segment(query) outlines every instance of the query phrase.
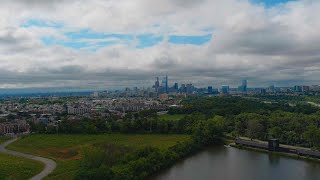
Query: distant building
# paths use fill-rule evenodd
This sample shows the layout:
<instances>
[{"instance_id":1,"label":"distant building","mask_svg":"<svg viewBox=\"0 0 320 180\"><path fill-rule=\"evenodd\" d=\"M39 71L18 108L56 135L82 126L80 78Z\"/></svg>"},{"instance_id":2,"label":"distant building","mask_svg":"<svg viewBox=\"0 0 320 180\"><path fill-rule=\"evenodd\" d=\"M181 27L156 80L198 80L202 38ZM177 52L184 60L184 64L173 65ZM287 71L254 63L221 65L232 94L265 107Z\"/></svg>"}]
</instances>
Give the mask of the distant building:
<instances>
[{"instance_id":1,"label":"distant building","mask_svg":"<svg viewBox=\"0 0 320 180\"><path fill-rule=\"evenodd\" d=\"M260 89L260 93L261 95L265 95L266 93L266 89Z\"/></svg>"},{"instance_id":2,"label":"distant building","mask_svg":"<svg viewBox=\"0 0 320 180\"><path fill-rule=\"evenodd\" d=\"M208 94L213 94L213 87L212 86L208 86Z\"/></svg>"},{"instance_id":3,"label":"distant building","mask_svg":"<svg viewBox=\"0 0 320 180\"><path fill-rule=\"evenodd\" d=\"M125 88L126 93L127 92L130 92L131 91L130 88L126 87L128 88Z\"/></svg>"},{"instance_id":4,"label":"distant building","mask_svg":"<svg viewBox=\"0 0 320 180\"><path fill-rule=\"evenodd\" d=\"M68 107L68 114L81 114L79 115L89 113L91 112L91 108L79 107Z\"/></svg>"},{"instance_id":5,"label":"distant building","mask_svg":"<svg viewBox=\"0 0 320 180\"><path fill-rule=\"evenodd\" d=\"M168 87L168 76L167 75L163 78L162 82L163 92L168 93L169 88Z\"/></svg>"},{"instance_id":6,"label":"distant building","mask_svg":"<svg viewBox=\"0 0 320 180\"><path fill-rule=\"evenodd\" d=\"M318 85L312 85L310 89L311 91L315 92L319 92L320 90L320 86Z\"/></svg>"},{"instance_id":7,"label":"distant building","mask_svg":"<svg viewBox=\"0 0 320 180\"><path fill-rule=\"evenodd\" d=\"M247 80L243 80L241 86L238 87L238 91L243 92L245 92L243 93L247 92Z\"/></svg>"},{"instance_id":8,"label":"distant building","mask_svg":"<svg viewBox=\"0 0 320 180\"><path fill-rule=\"evenodd\" d=\"M242 82L243 92L247 92L247 80L243 80Z\"/></svg>"},{"instance_id":9,"label":"distant building","mask_svg":"<svg viewBox=\"0 0 320 180\"><path fill-rule=\"evenodd\" d=\"M99 92L94 92L93 95L93 97L99 97Z\"/></svg>"},{"instance_id":10,"label":"distant building","mask_svg":"<svg viewBox=\"0 0 320 180\"><path fill-rule=\"evenodd\" d=\"M294 91L297 92L302 92L302 86L297 85L295 86L294 87Z\"/></svg>"},{"instance_id":11,"label":"distant building","mask_svg":"<svg viewBox=\"0 0 320 180\"><path fill-rule=\"evenodd\" d=\"M173 88L176 90L178 90L179 89L178 84L179 83L175 83Z\"/></svg>"},{"instance_id":12,"label":"distant building","mask_svg":"<svg viewBox=\"0 0 320 180\"><path fill-rule=\"evenodd\" d=\"M310 91L310 87L308 86L302 86L302 91L305 92L309 92Z\"/></svg>"},{"instance_id":13,"label":"distant building","mask_svg":"<svg viewBox=\"0 0 320 180\"><path fill-rule=\"evenodd\" d=\"M166 74L165 81L166 82L165 87L166 93L168 93L168 87L169 89L168 84L168 76Z\"/></svg>"},{"instance_id":14,"label":"distant building","mask_svg":"<svg viewBox=\"0 0 320 180\"><path fill-rule=\"evenodd\" d=\"M221 87L221 93L226 94L228 94L230 90L229 86L225 86L225 85Z\"/></svg>"},{"instance_id":15,"label":"distant building","mask_svg":"<svg viewBox=\"0 0 320 180\"><path fill-rule=\"evenodd\" d=\"M275 92L275 87L276 86L272 85L270 87L269 85L268 91L271 92Z\"/></svg>"},{"instance_id":16,"label":"distant building","mask_svg":"<svg viewBox=\"0 0 320 180\"><path fill-rule=\"evenodd\" d=\"M20 121L10 122L0 123L0 134L4 135L9 134L25 133L29 133L30 129L30 127L28 123L24 120L18 120Z\"/></svg>"},{"instance_id":17,"label":"distant building","mask_svg":"<svg viewBox=\"0 0 320 180\"><path fill-rule=\"evenodd\" d=\"M159 92L160 83L159 82L159 77L156 77L155 86L154 84L155 92Z\"/></svg>"},{"instance_id":18,"label":"distant building","mask_svg":"<svg viewBox=\"0 0 320 180\"><path fill-rule=\"evenodd\" d=\"M180 88L180 92L182 93L186 93L186 85L184 84L182 84Z\"/></svg>"},{"instance_id":19,"label":"distant building","mask_svg":"<svg viewBox=\"0 0 320 180\"><path fill-rule=\"evenodd\" d=\"M159 97L161 101L165 101L169 99L169 98L168 94L164 93L165 94L160 94Z\"/></svg>"},{"instance_id":20,"label":"distant building","mask_svg":"<svg viewBox=\"0 0 320 180\"><path fill-rule=\"evenodd\" d=\"M191 84L187 84L186 89L186 93L188 94L192 94L193 90L193 85Z\"/></svg>"}]
</instances>

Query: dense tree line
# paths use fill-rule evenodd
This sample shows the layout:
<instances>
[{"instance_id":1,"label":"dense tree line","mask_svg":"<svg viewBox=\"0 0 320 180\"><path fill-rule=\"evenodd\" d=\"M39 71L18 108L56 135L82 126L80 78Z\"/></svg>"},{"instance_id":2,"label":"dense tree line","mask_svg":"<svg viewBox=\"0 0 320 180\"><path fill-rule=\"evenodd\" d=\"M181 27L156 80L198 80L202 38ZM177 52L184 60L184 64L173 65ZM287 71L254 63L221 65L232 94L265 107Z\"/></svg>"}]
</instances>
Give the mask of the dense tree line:
<instances>
[{"instance_id":1,"label":"dense tree line","mask_svg":"<svg viewBox=\"0 0 320 180\"><path fill-rule=\"evenodd\" d=\"M287 100L301 100L301 97L283 97L280 102L272 103L267 103L258 99L253 98L227 97L214 97L212 98L196 97L184 100L182 108L173 108L169 110L169 114L186 114L198 112L202 114L207 118L218 115L223 116L225 119L226 132L235 137L243 136L255 139L266 140L270 138L275 138L279 139L281 143L315 148L320 150L320 113L319 108L305 103L301 103L294 105L290 105Z\"/></svg>"},{"instance_id":2,"label":"dense tree line","mask_svg":"<svg viewBox=\"0 0 320 180\"><path fill-rule=\"evenodd\" d=\"M192 131L191 139L183 142L179 142L175 145L167 149L162 149L151 147L147 147L130 152L124 147L117 147L113 145L108 145L108 147L100 148L95 148L85 151L82 161L81 169L78 171L76 179L103 179L126 180L138 180L143 179L155 173L164 168L170 167L172 165L178 160L185 157L190 154L191 154L208 145L222 143L222 137L224 128L223 117L215 117L207 120L202 120L195 124L195 126Z\"/></svg>"},{"instance_id":3,"label":"dense tree line","mask_svg":"<svg viewBox=\"0 0 320 180\"><path fill-rule=\"evenodd\" d=\"M254 98L230 97L226 97L192 97L185 99L182 103L184 107L178 108L172 108L169 110L169 114L188 114L196 112L202 113L210 117L210 116L219 115L225 117L235 115L242 113L260 113L258 114L268 113L279 110L289 112L301 113L306 114L311 114L316 112L320 109L308 104L301 104L291 105L287 102L283 101L272 103L267 103L258 99Z\"/></svg>"},{"instance_id":4,"label":"dense tree line","mask_svg":"<svg viewBox=\"0 0 320 180\"><path fill-rule=\"evenodd\" d=\"M303 146L317 148L319 149L320 145L320 112L314 113L309 115L300 113L295 113L280 111L276 111L269 114L245 113L240 114L229 119L229 126L231 131L234 136L246 136L255 139L267 140L269 138L276 138L280 140L280 142L286 144Z\"/></svg>"},{"instance_id":5,"label":"dense tree line","mask_svg":"<svg viewBox=\"0 0 320 180\"><path fill-rule=\"evenodd\" d=\"M58 127L46 127L43 123L35 124L31 123L32 130L39 133L51 133L82 134L112 133L145 133L168 134L192 134L197 125L209 120L213 118L217 118L221 121L226 121L223 117L219 116L210 118L206 118L203 114L197 112L185 116L179 120L167 120L163 119L157 115L157 111L148 110L135 113L130 113L126 114L123 118L117 117L111 117L107 119L89 119L85 118L81 120L64 120L60 122Z\"/></svg>"}]
</instances>

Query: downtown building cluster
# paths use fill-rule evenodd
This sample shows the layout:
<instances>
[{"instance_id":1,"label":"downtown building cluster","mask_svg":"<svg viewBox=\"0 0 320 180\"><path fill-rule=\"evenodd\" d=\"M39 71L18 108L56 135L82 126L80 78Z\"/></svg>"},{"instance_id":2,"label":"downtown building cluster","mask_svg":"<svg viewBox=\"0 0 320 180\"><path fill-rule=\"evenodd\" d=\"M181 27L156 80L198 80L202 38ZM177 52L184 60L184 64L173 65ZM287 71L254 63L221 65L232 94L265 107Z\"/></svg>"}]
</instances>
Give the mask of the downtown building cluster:
<instances>
[{"instance_id":1,"label":"downtown building cluster","mask_svg":"<svg viewBox=\"0 0 320 180\"><path fill-rule=\"evenodd\" d=\"M153 86L154 92L160 97L165 96L162 94L175 95L179 94L182 95L195 95L199 94L210 95L228 95L226 94L235 95L242 95L259 94L263 95L270 94L281 94L294 95L298 95L302 93L311 93L316 94L320 93L320 85L314 85L310 86L306 85L296 85L292 87L276 87L275 85L271 85L265 88L253 87L248 88L248 80L245 79L241 81L239 87L231 87L228 85L223 85L217 88L212 87L214 86L209 86L206 88L201 88L195 87L192 83L186 84L181 84L181 86L176 82L172 84L172 86L169 85L169 80L168 76L163 77L161 83L158 76Z\"/></svg>"}]
</instances>

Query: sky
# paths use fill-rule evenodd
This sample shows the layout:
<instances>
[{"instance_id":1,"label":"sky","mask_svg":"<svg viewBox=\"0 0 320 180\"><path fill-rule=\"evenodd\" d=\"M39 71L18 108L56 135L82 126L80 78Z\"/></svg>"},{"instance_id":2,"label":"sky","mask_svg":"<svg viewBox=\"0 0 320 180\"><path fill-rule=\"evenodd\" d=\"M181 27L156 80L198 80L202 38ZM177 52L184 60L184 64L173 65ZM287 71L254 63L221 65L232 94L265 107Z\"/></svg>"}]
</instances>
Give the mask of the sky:
<instances>
[{"instance_id":1,"label":"sky","mask_svg":"<svg viewBox=\"0 0 320 180\"><path fill-rule=\"evenodd\" d=\"M0 89L31 88L92 89L99 90L121 88L134 86L143 87L151 87L156 76L162 76L169 75L169 82L190 83L204 87L209 85L217 87L223 85L238 86L242 79L247 79L250 86L256 86L260 87L272 85L281 86L290 86L302 84L320 84L320 22L317 15L320 10L320 0L175 0L54 0L46 1L40 0L1 0L0 13Z\"/></svg>"}]
</instances>

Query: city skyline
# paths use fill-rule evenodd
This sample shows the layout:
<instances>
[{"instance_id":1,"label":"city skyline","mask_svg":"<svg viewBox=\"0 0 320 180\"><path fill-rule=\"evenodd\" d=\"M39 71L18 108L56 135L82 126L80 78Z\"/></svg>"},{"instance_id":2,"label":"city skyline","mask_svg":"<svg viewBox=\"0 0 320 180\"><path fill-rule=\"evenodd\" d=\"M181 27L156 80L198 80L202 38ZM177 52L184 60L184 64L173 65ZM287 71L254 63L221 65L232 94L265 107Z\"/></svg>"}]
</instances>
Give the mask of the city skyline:
<instances>
[{"instance_id":1,"label":"city skyline","mask_svg":"<svg viewBox=\"0 0 320 180\"><path fill-rule=\"evenodd\" d=\"M41 88L26 88L4 89L0 88L0 94L9 94L32 93L41 93L64 92L81 92L108 91L112 91L138 88L139 89L154 89L155 92L165 93L169 93L169 90L173 88L180 89L181 85L185 86L190 85L195 88L206 88L204 89L212 88L212 90L217 90L221 91L224 87L228 87L228 91L232 89L234 91L245 92L249 89L267 89L271 87L276 88L274 87L281 88L293 88L291 89L299 88L303 88L303 86L310 86L308 87L316 86L320 86L320 85L316 84L312 84L294 83L288 86L282 86L275 84L267 84L263 86L256 86L246 79L242 79L234 81L231 83L226 82L218 84L213 82L206 84L199 84L191 81L185 80L178 81L180 80L173 79L167 74L163 76L150 77L154 80L149 80L148 84L141 86L134 84L131 85L125 84L119 87L100 88L93 88L67 87L61 88L57 87Z\"/></svg>"}]
</instances>

